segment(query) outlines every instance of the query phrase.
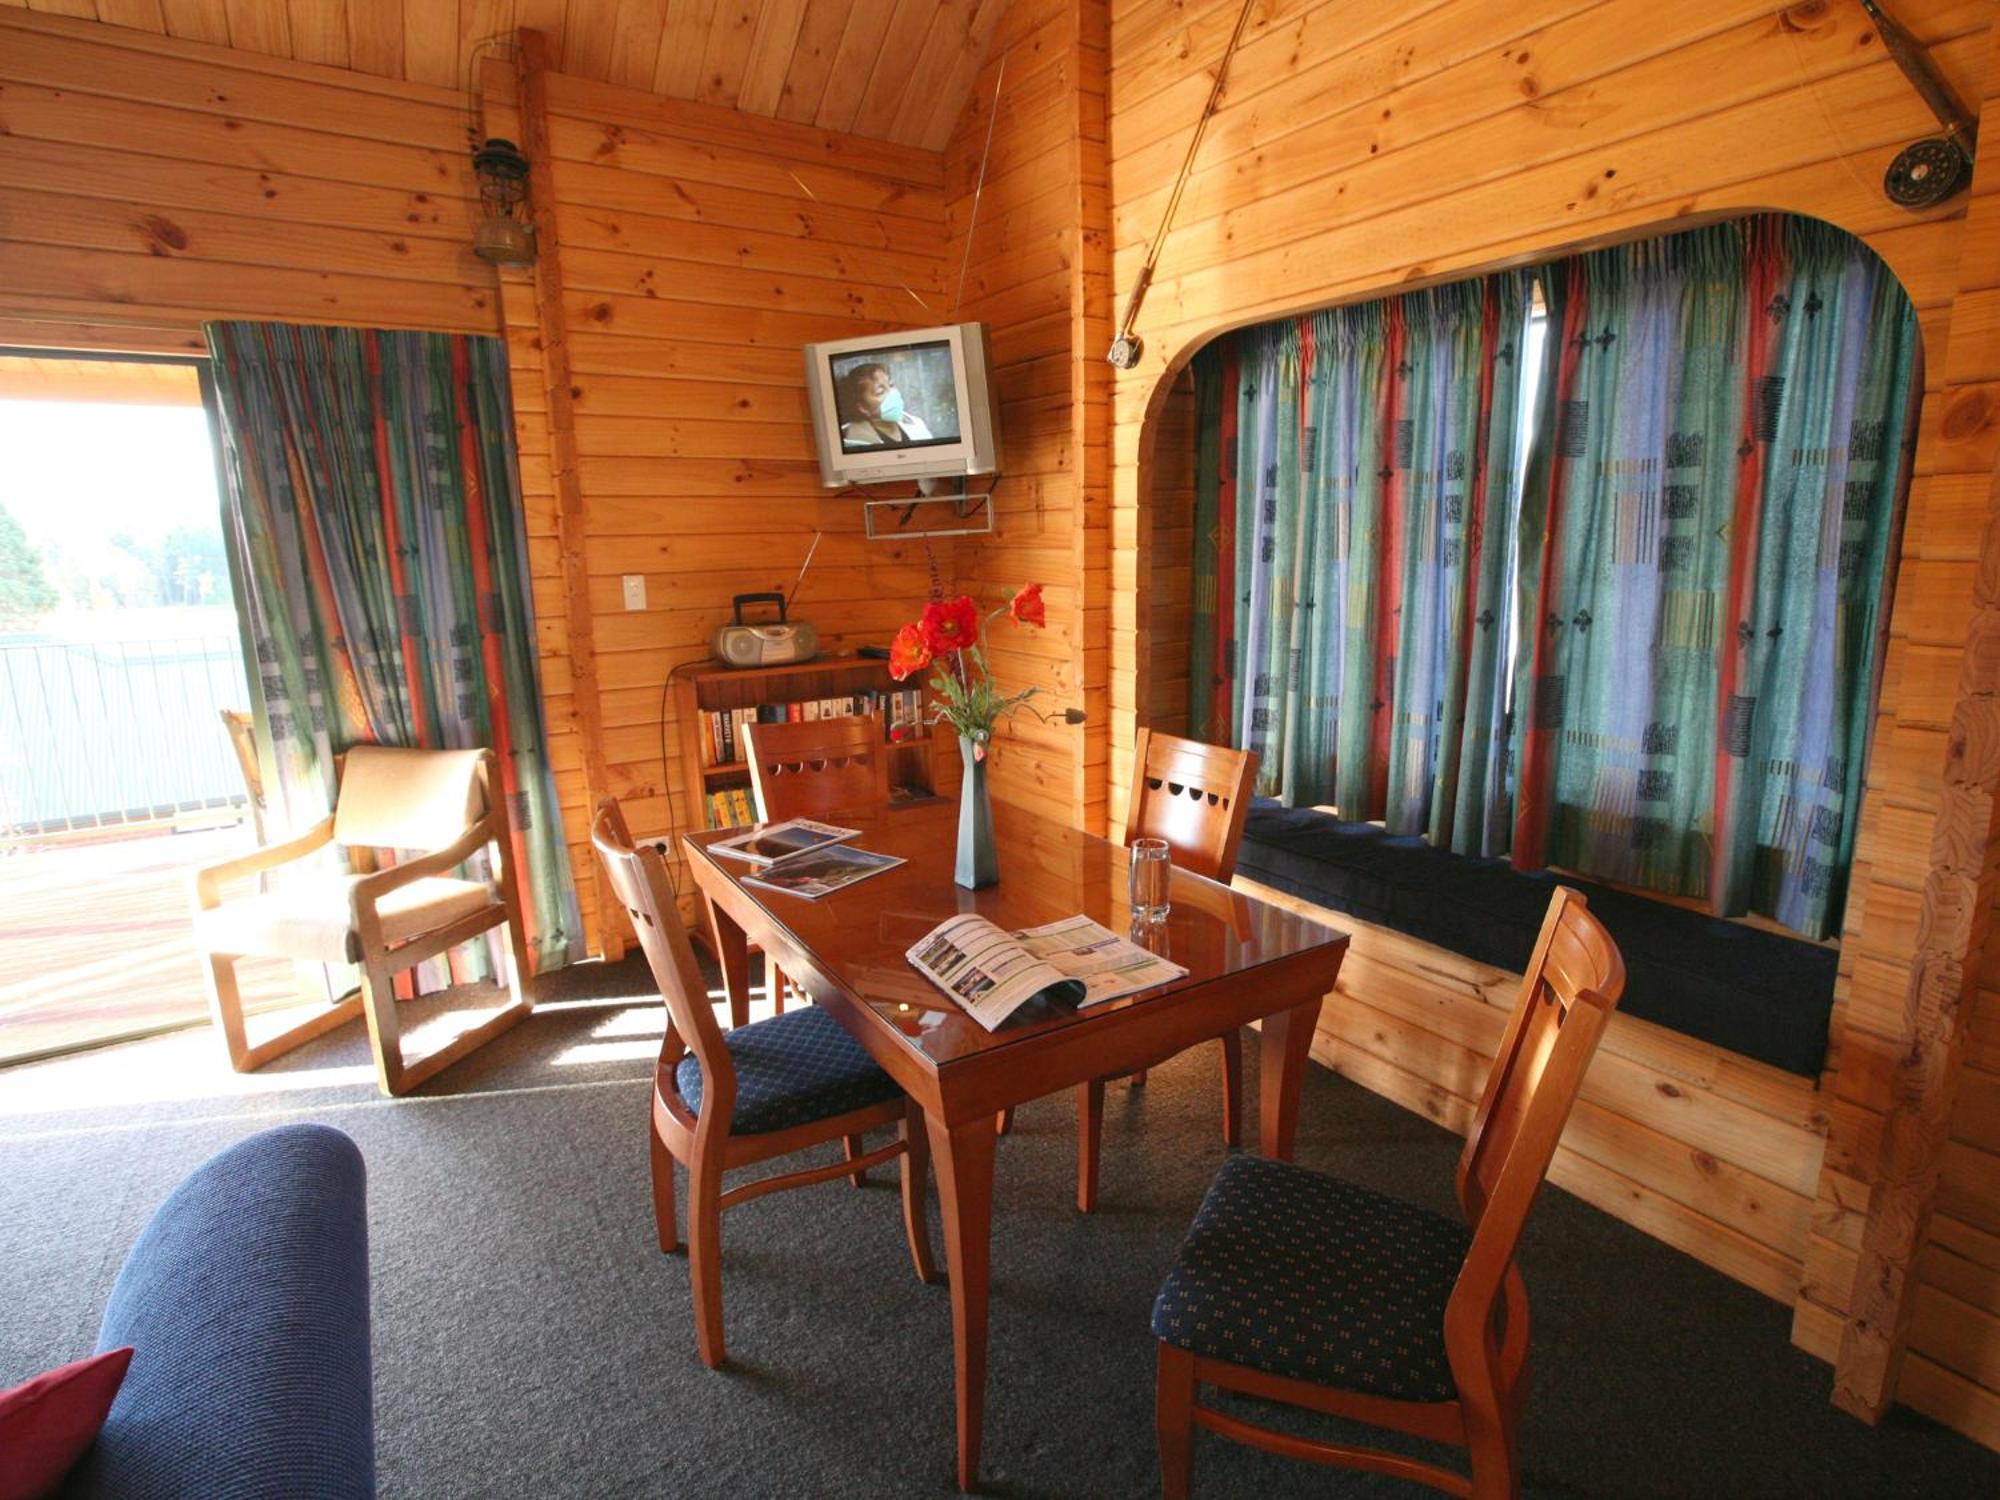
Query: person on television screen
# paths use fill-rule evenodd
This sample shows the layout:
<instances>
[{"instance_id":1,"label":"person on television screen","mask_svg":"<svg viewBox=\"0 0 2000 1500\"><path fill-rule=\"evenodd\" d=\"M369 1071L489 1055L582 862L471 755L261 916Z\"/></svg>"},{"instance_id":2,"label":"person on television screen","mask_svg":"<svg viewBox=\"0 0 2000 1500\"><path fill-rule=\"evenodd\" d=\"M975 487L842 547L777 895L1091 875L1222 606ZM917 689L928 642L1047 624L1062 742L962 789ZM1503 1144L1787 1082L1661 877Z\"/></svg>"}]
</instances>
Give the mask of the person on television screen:
<instances>
[{"instance_id":1,"label":"person on television screen","mask_svg":"<svg viewBox=\"0 0 2000 1500\"><path fill-rule=\"evenodd\" d=\"M929 441L934 437L924 420L906 409L888 366L872 361L853 368L842 379L843 424L841 430L844 447L873 446Z\"/></svg>"}]
</instances>

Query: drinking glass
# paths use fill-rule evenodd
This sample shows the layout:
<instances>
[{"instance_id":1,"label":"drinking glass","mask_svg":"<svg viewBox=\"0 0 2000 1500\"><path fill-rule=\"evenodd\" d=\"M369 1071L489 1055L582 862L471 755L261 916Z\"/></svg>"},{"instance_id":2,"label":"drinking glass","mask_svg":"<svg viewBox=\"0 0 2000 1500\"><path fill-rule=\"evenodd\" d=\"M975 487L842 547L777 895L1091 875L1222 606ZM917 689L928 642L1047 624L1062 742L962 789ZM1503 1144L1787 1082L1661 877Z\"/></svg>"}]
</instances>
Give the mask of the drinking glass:
<instances>
[{"instance_id":1,"label":"drinking glass","mask_svg":"<svg viewBox=\"0 0 2000 1500\"><path fill-rule=\"evenodd\" d=\"M1154 923L1164 921L1170 910L1170 851L1165 839L1142 838L1134 841L1129 850L1130 899L1134 919Z\"/></svg>"}]
</instances>

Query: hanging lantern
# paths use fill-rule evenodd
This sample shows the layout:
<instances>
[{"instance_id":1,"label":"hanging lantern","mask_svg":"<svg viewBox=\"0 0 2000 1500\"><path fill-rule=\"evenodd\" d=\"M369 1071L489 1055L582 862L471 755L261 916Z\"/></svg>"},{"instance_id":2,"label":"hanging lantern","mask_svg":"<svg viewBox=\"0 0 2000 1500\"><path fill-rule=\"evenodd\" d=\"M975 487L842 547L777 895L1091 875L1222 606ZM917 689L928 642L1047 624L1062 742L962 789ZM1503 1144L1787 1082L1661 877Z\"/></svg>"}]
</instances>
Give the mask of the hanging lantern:
<instances>
[{"instance_id":1,"label":"hanging lantern","mask_svg":"<svg viewBox=\"0 0 2000 1500\"><path fill-rule=\"evenodd\" d=\"M537 258L532 226L525 218L529 164L513 142L500 138L490 138L472 155L482 201L482 216L474 235L473 250L481 259L496 265L528 266Z\"/></svg>"}]
</instances>

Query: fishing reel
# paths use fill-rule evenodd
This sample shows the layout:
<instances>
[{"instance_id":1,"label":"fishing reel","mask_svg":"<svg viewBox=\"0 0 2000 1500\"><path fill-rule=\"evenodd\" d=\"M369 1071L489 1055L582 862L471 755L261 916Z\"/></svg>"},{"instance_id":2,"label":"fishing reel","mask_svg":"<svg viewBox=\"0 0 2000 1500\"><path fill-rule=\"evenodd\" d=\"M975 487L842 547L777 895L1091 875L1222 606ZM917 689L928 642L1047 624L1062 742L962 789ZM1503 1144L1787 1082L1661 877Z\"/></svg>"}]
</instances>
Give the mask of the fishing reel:
<instances>
[{"instance_id":1,"label":"fishing reel","mask_svg":"<svg viewBox=\"0 0 2000 1500\"><path fill-rule=\"evenodd\" d=\"M1130 370L1138 365L1143 354L1144 340L1136 334L1127 333L1119 335L1112 343L1105 357L1108 363L1120 370Z\"/></svg>"},{"instance_id":2,"label":"fishing reel","mask_svg":"<svg viewBox=\"0 0 2000 1500\"><path fill-rule=\"evenodd\" d=\"M1889 201L1904 209L1925 210L1949 199L1968 185L1972 164L1956 139L1934 137L1917 141L1897 154L1884 175L1883 190Z\"/></svg>"}]
</instances>

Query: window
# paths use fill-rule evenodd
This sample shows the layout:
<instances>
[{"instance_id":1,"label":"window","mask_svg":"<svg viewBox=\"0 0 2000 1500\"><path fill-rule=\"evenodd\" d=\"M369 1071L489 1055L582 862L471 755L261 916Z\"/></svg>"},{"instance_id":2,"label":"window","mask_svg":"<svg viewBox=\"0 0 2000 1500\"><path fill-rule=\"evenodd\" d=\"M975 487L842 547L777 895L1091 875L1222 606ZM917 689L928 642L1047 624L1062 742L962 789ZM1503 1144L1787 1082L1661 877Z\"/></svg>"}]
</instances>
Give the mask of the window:
<instances>
[{"instance_id":1,"label":"window","mask_svg":"<svg viewBox=\"0 0 2000 1500\"><path fill-rule=\"evenodd\" d=\"M1230 335L1198 357L1190 728L1259 751L1262 790L1293 803L1324 804L1462 852L1510 857L1765 915L1817 937L1837 922L1853 839L1880 630L1882 585L1916 387L1915 313L1887 268L1852 236L1799 218L1759 217Z\"/></svg>"}]
</instances>

